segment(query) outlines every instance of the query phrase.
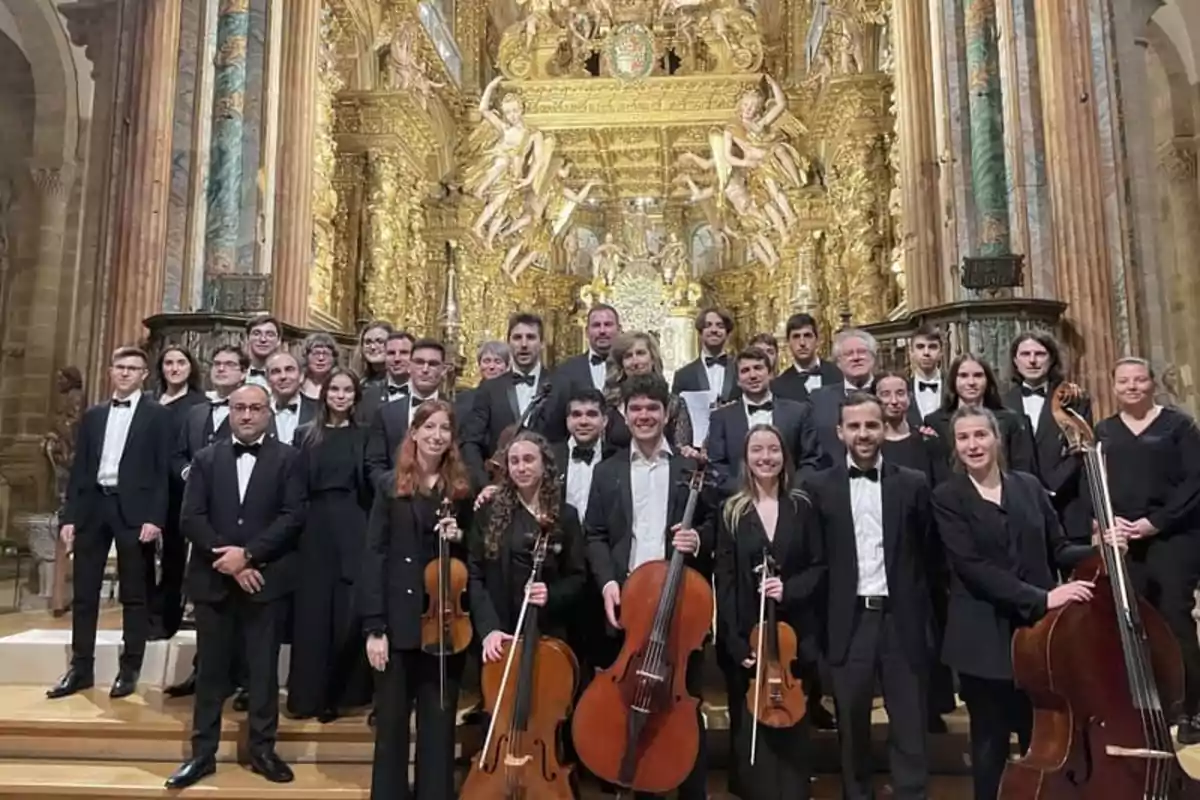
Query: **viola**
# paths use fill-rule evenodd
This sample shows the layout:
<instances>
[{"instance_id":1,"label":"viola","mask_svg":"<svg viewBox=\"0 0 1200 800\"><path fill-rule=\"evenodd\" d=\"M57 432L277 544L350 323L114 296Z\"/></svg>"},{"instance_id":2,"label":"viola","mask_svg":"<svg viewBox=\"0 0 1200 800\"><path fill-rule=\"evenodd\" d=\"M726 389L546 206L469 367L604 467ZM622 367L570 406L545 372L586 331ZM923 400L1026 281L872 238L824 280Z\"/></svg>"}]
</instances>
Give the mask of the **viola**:
<instances>
[{"instance_id":1,"label":"viola","mask_svg":"<svg viewBox=\"0 0 1200 800\"><path fill-rule=\"evenodd\" d=\"M543 381L536 393L518 420L502 430L493 454L486 464L490 479L495 483L499 483L502 479L504 472L504 454L510 444L517 434L528 426L531 419L548 400L552 390L552 386L549 381Z\"/></svg>"},{"instance_id":2,"label":"viola","mask_svg":"<svg viewBox=\"0 0 1200 800\"><path fill-rule=\"evenodd\" d=\"M472 640L472 628L469 616L462 605L468 582L468 571L464 562L449 555L449 544L442 535L438 526L438 557L426 565L423 576L424 587L429 603L421 618L421 651L439 658L440 696L444 706L446 670L445 660L448 656L463 652ZM453 504L448 498L443 500L438 513L442 523L453 517Z\"/></svg>"},{"instance_id":3,"label":"viola","mask_svg":"<svg viewBox=\"0 0 1200 800\"><path fill-rule=\"evenodd\" d=\"M462 790L463 800L495 800L502 798L529 800L572 800L571 767L564 767L558 760L559 730L571 709L580 673L573 650L560 640L538 635L538 609L529 603L529 586L537 580L550 548L552 521L541 519L542 529L534 545L531 575L515 630L520 632L517 639L508 643L504 661L483 665L481 680L485 706L492 720L479 759L473 763ZM516 670L515 686L510 680Z\"/></svg>"},{"instance_id":4,"label":"viola","mask_svg":"<svg viewBox=\"0 0 1200 800\"><path fill-rule=\"evenodd\" d=\"M789 728L800 722L806 714L807 700L801 684L792 673L791 666L797 655L797 636L795 630L785 622L777 621L776 602L760 592L760 607L759 622L751 632L750 643L756 655L756 674L748 690L746 698L748 709L755 720L752 732L750 763L754 765L759 724L773 728ZM758 569L764 581L776 573L776 564L765 547L762 564Z\"/></svg>"},{"instance_id":5,"label":"viola","mask_svg":"<svg viewBox=\"0 0 1200 800\"><path fill-rule=\"evenodd\" d=\"M1101 536L1097 554L1076 568L1074 578L1095 582L1094 598L1088 603L1073 603L1050 611L1037 624L1014 633L1012 651L1015 682L1029 695L1034 707L1034 728L1028 755L1005 767L999 795L1002 800L1074 799L1117 800L1159 800L1200 797L1197 786L1179 767L1170 730L1170 709L1183 699L1183 664L1177 641L1158 612L1134 592L1123 552ZM1054 392L1051 411L1071 450L1082 455L1098 529L1107 532L1115 527L1103 452L1089 425L1070 405L1083 394L1075 385L1064 383Z\"/></svg>"},{"instance_id":6,"label":"viola","mask_svg":"<svg viewBox=\"0 0 1200 800\"><path fill-rule=\"evenodd\" d=\"M696 710L698 702L685 688L688 656L703 645L711 623L714 603L709 581L684 564L684 554L676 549L668 561L651 561L636 568L626 581L621 594L621 620L625 636L621 651L613 665L599 673L582 695L572 722L573 739L579 759L601 780L640 792L664 794L678 787L692 770L698 753L700 732ZM690 528L707 473L703 463L691 477L682 528Z\"/></svg>"}]
</instances>

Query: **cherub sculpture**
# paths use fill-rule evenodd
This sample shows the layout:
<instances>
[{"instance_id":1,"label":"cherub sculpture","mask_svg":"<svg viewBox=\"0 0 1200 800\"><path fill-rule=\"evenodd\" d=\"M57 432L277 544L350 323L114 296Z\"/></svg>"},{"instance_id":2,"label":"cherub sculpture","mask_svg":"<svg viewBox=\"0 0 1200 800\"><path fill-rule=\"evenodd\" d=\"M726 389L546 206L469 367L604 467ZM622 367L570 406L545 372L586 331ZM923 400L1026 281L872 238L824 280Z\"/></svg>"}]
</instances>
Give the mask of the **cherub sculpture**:
<instances>
[{"instance_id":1,"label":"cherub sculpture","mask_svg":"<svg viewBox=\"0 0 1200 800\"><path fill-rule=\"evenodd\" d=\"M424 60L420 58L417 26L410 21L397 26L388 48L388 65L392 89L398 91L410 91L414 93L423 110L427 110L429 99L435 89L441 88L446 84L430 79L427 74L428 67Z\"/></svg>"}]
</instances>

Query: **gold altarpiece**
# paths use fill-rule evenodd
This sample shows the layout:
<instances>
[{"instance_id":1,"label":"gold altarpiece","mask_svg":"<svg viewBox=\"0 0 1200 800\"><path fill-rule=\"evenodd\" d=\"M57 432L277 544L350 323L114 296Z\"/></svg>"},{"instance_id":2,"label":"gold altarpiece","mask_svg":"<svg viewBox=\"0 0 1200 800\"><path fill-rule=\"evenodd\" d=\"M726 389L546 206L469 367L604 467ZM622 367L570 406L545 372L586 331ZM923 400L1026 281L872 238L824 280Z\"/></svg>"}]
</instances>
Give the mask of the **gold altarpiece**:
<instances>
[{"instance_id":1,"label":"gold altarpiece","mask_svg":"<svg viewBox=\"0 0 1200 800\"><path fill-rule=\"evenodd\" d=\"M732 310L741 336L779 330L792 311L813 310L827 325L882 320L903 307L903 277L895 259L895 173L889 8L887 0L663 0L660 4L627 0L523 0L517 4L476 0L329 0L322 36L311 307L313 320L351 331L362 320L380 317L422 334L452 333L473 382L471 355L482 340L502 337L509 313L526 308L544 315L552 359L581 349L583 313L591 302L610 302L623 312L627 326L656 330L671 368L695 354L691 317L702 303L712 302Z\"/></svg>"}]
</instances>

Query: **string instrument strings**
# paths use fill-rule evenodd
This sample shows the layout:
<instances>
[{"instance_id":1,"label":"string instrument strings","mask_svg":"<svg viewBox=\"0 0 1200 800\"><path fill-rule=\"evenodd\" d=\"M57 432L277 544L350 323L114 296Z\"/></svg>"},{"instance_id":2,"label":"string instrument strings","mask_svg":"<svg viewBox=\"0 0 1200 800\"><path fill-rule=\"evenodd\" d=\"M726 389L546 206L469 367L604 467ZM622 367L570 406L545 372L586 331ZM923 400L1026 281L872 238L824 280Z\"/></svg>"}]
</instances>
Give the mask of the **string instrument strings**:
<instances>
[{"instance_id":1,"label":"string instrument strings","mask_svg":"<svg viewBox=\"0 0 1200 800\"><path fill-rule=\"evenodd\" d=\"M807 713L807 699L800 683L791 673L791 664L796 659L798 645L795 630L788 624L777 620L777 602L767 597L764 590L766 581L778 576L778 568L768 548L764 546L761 565L754 571L760 574L760 608L758 624L751 633L751 642L756 654L755 675L751 691L746 698L753 720L750 762L755 765L759 725L779 729L792 727L801 721Z\"/></svg>"},{"instance_id":2,"label":"string instrument strings","mask_svg":"<svg viewBox=\"0 0 1200 800\"><path fill-rule=\"evenodd\" d=\"M471 640L472 631L469 617L462 606L462 597L466 589L468 575L465 563L451 555L449 542L444 534L447 525L454 517L454 507L450 498L444 498L439 509L435 533L437 540L437 557L426 565L424 573L424 587L429 600L428 608L421 616L421 651L439 658L439 682L441 707L445 709L446 691L446 657L465 651Z\"/></svg>"}]
</instances>

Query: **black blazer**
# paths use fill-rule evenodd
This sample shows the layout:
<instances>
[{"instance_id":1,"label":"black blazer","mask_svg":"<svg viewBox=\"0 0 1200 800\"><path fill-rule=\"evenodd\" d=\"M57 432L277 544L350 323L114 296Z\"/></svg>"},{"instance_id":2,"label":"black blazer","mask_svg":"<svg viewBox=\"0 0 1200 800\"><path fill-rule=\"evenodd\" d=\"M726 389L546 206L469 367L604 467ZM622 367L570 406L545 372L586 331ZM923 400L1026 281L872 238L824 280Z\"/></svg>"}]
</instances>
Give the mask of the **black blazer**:
<instances>
[{"instance_id":1,"label":"black blazer","mask_svg":"<svg viewBox=\"0 0 1200 800\"><path fill-rule=\"evenodd\" d=\"M566 421L570 397L577 391L588 388L595 388L591 373L590 350L567 359L555 368L552 378L553 389L550 405L545 411L545 421L544 432L552 442L565 441L569 436Z\"/></svg>"},{"instance_id":2,"label":"black blazer","mask_svg":"<svg viewBox=\"0 0 1200 800\"><path fill-rule=\"evenodd\" d=\"M906 417L909 424L914 431L920 428L924 423L924 417L921 413L919 406L916 400L917 394L916 377L910 376L907 380L907 386L910 402ZM939 384L939 390L937 393L940 407L942 393L940 389L945 386L946 379L943 375Z\"/></svg>"},{"instance_id":3,"label":"black blazer","mask_svg":"<svg viewBox=\"0 0 1200 800\"><path fill-rule=\"evenodd\" d=\"M368 522L366 552L362 572L356 587L364 634L385 633L389 636L389 649L399 651L420 649L420 618L426 607L424 572L429 550L436 547L436 534L433 526L419 526L413 500L407 497L397 497L392 487L376 493ZM470 530L472 515L472 497L454 503L454 518L464 533ZM466 562L469 554L465 541L449 544L449 556Z\"/></svg>"},{"instance_id":4,"label":"black blazer","mask_svg":"<svg viewBox=\"0 0 1200 800\"><path fill-rule=\"evenodd\" d=\"M806 385L807 381L806 375L802 374L791 365L781 373L773 378L771 385L772 394L798 402L808 401L810 394ZM834 363L821 359L817 371L821 379L821 387L842 382L843 377L841 372Z\"/></svg>"},{"instance_id":5,"label":"black blazer","mask_svg":"<svg viewBox=\"0 0 1200 800\"><path fill-rule=\"evenodd\" d=\"M703 356L683 366L674 373L671 389L671 393L676 395L686 391L711 391L708 374ZM725 370L725 378L718 397L718 402L726 402L739 396L740 392L737 386L737 374L736 360L733 355L729 355Z\"/></svg>"},{"instance_id":6,"label":"black blazer","mask_svg":"<svg viewBox=\"0 0 1200 800\"><path fill-rule=\"evenodd\" d=\"M884 461L880 475L883 518L883 542L890 609L895 618L905 655L914 667L928 663L934 646L931 603L926 572L931 536L930 490L924 474ZM841 664L845 661L860 609L857 592L859 572L855 530L850 502L849 474L844 461L816 476L807 487L816 508L828 570L826 656L831 664Z\"/></svg>"},{"instance_id":7,"label":"black blazer","mask_svg":"<svg viewBox=\"0 0 1200 800\"><path fill-rule=\"evenodd\" d=\"M943 644L943 662L968 675L997 679L1012 679L1011 642L1014 629L1034 623L1045 615L1047 592L1058 584L1046 554L1058 568L1071 568L1094 551L1089 546L1071 545L1064 536L1050 499L1037 478L1024 472L1003 472L1002 502L999 508L979 495L967 474L955 473L933 491L933 506L937 527L949 559L951 574L949 609Z\"/></svg>"},{"instance_id":8,"label":"black blazer","mask_svg":"<svg viewBox=\"0 0 1200 800\"><path fill-rule=\"evenodd\" d=\"M481 640L496 629L514 635L517 622L511 600L523 589L513 584L512 567L513 523L505 530L497 555L489 556L486 552L486 532L495 506L493 502L478 513L470 538L469 580L469 595L474 630ZM573 612L586 583L586 567L585 544L578 514L572 505L565 504L561 507L558 527L551 542L559 546L558 552L550 551L542 568L541 581L547 585L547 603L539 612L539 629L541 634L565 638L570 627ZM514 514L529 515L522 507L518 507ZM535 523L529 520L529 530L536 530Z\"/></svg>"},{"instance_id":9,"label":"black blazer","mask_svg":"<svg viewBox=\"0 0 1200 800\"><path fill-rule=\"evenodd\" d=\"M475 487L480 488L487 485L489 481L486 465L488 459L494 454L501 435L505 428L519 421L520 415L512 372L507 372L494 378L485 380L477 387L471 412L461 423L462 454ZM527 421L527 427L540 433L546 433L552 397ZM547 369L543 364L534 391L541 391L543 386L550 380Z\"/></svg>"},{"instance_id":10,"label":"black blazer","mask_svg":"<svg viewBox=\"0 0 1200 800\"><path fill-rule=\"evenodd\" d=\"M376 492L386 491L395 462L395 456L408 431L412 398L407 396L402 399L392 401L381 406L370 423L364 455L367 477Z\"/></svg>"},{"instance_id":11,"label":"black blazer","mask_svg":"<svg viewBox=\"0 0 1200 800\"><path fill-rule=\"evenodd\" d=\"M369 425L374 418L379 409L393 403L400 403L400 397L394 400L388 401L392 394L389 390L388 380L380 378L363 385L362 390L362 396L355 410L355 415L360 424ZM405 391L396 394L407 398L411 390L405 385Z\"/></svg>"},{"instance_id":12,"label":"black blazer","mask_svg":"<svg viewBox=\"0 0 1200 800\"><path fill-rule=\"evenodd\" d=\"M1035 467L1031 436L1023 417L1006 408L990 409L995 416L1000 430L1006 470L1034 473ZM928 415L923 423L937 434L930 444L934 451L936 459L950 471L955 463L955 449L953 433L950 428L950 421L954 412L942 408Z\"/></svg>"},{"instance_id":13,"label":"black blazer","mask_svg":"<svg viewBox=\"0 0 1200 800\"><path fill-rule=\"evenodd\" d=\"M118 503L123 521L130 528L140 529L143 524L152 524L163 530L167 524L170 484L169 476L171 448L174 429L173 415L143 392L134 410L118 470ZM84 411L77 433L75 457L70 470L64 507L60 519L61 525L73 524L85 531L102 522L94 510L101 496L97 479L111 404L105 401Z\"/></svg>"},{"instance_id":14,"label":"black blazer","mask_svg":"<svg viewBox=\"0 0 1200 800\"><path fill-rule=\"evenodd\" d=\"M185 488L181 518L182 531L193 546L187 574L188 594L194 601L212 603L222 602L231 592L242 592L234 579L212 569L214 547L241 546L250 551L254 567L263 574L264 588L250 598L257 602L267 602L284 596L293 590L295 577L294 554L303 521L304 504L301 484L293 475L299 451L266 436L263 441L243 500L239 500L237 469L232 440L224 438L200 451L193 460Z\"/></svg>"},{"instance_id":15,"label":"black blazer","mask_svg":"<svg viewBox=\"0 0 1200 800\"><path fill-rule=\"evenodd\" d=\"M840 421L841 406L847 395L845 381L825 385L811 394L810 401L812 408L812 419L815 426L823 455L827 465L842 463L846 456L845 446L838 437L836 429ZM866 391L873 393L873 383Z\"/></svg>"},{"instance_id":16,"label":"black blazer","mask_svg":"<svg viewBox=\"0 0 1200 800\"><path fill-rule=\"evenodd\" d=\"M312 485L319 472L322 443L314 445L306 438L315 423L309 423L296 429L293 446L299 451L299 457L293 471L293 479L300 483L302 500L307 505ZM361 572L361 563L365 548L365 525L349 524L337 531L336 541L342 581L354 583ZM354 475L357 505L363 510L363 520L370 511L375 493L373 485L367 479L365 463L365 453L368 430L357 424L354 428L353 455Z\"/></svg>"},{"instance_id":17,"label":"black blazer","mask_svg":"<svg viewBox=\"0 0 1200 800\"><path fill-rule=\"evenodd\" d=\"M719 642L734 663L739 664L752 654L749 637L759 617L761 574L756 571L762 564L764 547L769 549L784 585L783 601L777 607L777 620L790 624L797 633L804 662L814 662L818 656L820 614L815 613L814 601L826 578L826 567L816 512L807 496L798 493L781 499L774 540L768 540L765 529L751 503L731 530L726 519L727 508L721 511L716 522L716 554L714 567Z\"/></svg>"},{"instance_id":18,"label":"black blazer","mask_svg":"<svg viewBox=\"0 0 1200 800\"><path fill-rule=\"evenodd\" d=\"M632 501L630 451L622 450L595 467L584 524L589 566L599 589L612 580L622 585L628 576L633 542L633 505ZM664 533L666 559L673 555L671 527L682 521L688 495L687 481L696 463L674 453L670 458L670 471L667 522L667 529ZM702 537L699 553L688 556L688 565L706 575L710 574L713 545L712 529L707 519L712 498L702 495L693 517L692 526Z\"/></svg>"},{"instance_id":19,"label":"black blazer","mask_svg":"<svg viewBox=\"0 0 1200 800\"><path fill-rule=\"evenodd\" d=\"M711 416L707 450L711 465L719 477L723 491L729 495L737 490L749 423L745 403L740 401L713 412ZM774 426L779 429L800 478L805 480L817 471L829 465L823 455L809 402L801 403L775 396L772 417Z\"/></svg>"},{"instance_id":20,"label":"black blazer","mask_svg":"<svg viewBox=\"0 0 1200 800\"><path fill-rule=\"evenodd\" d=\"M315 419L320 402L299 392L294 400L299 403L298 416L298 423L293 433L293 439L283 443L298 447L301 428L309 424ZM272 415L268 429L268 436L278 439L274 413Z\"/></svg>"},{"instance_id":21,"label":"black blazer","mask_svg":"<svg viewBox=\"0 0 1200 800\"><path fill-rule=\"evenodd\" d=\"M219 438L228 438L232 436L227 417L215 431L212 422L213 403L207 401L196 403L187 410L185 419L178 434L171 463L171 473L181 479L184 469L189 466L196 454Z\"/></svg>"}]
</instances>

